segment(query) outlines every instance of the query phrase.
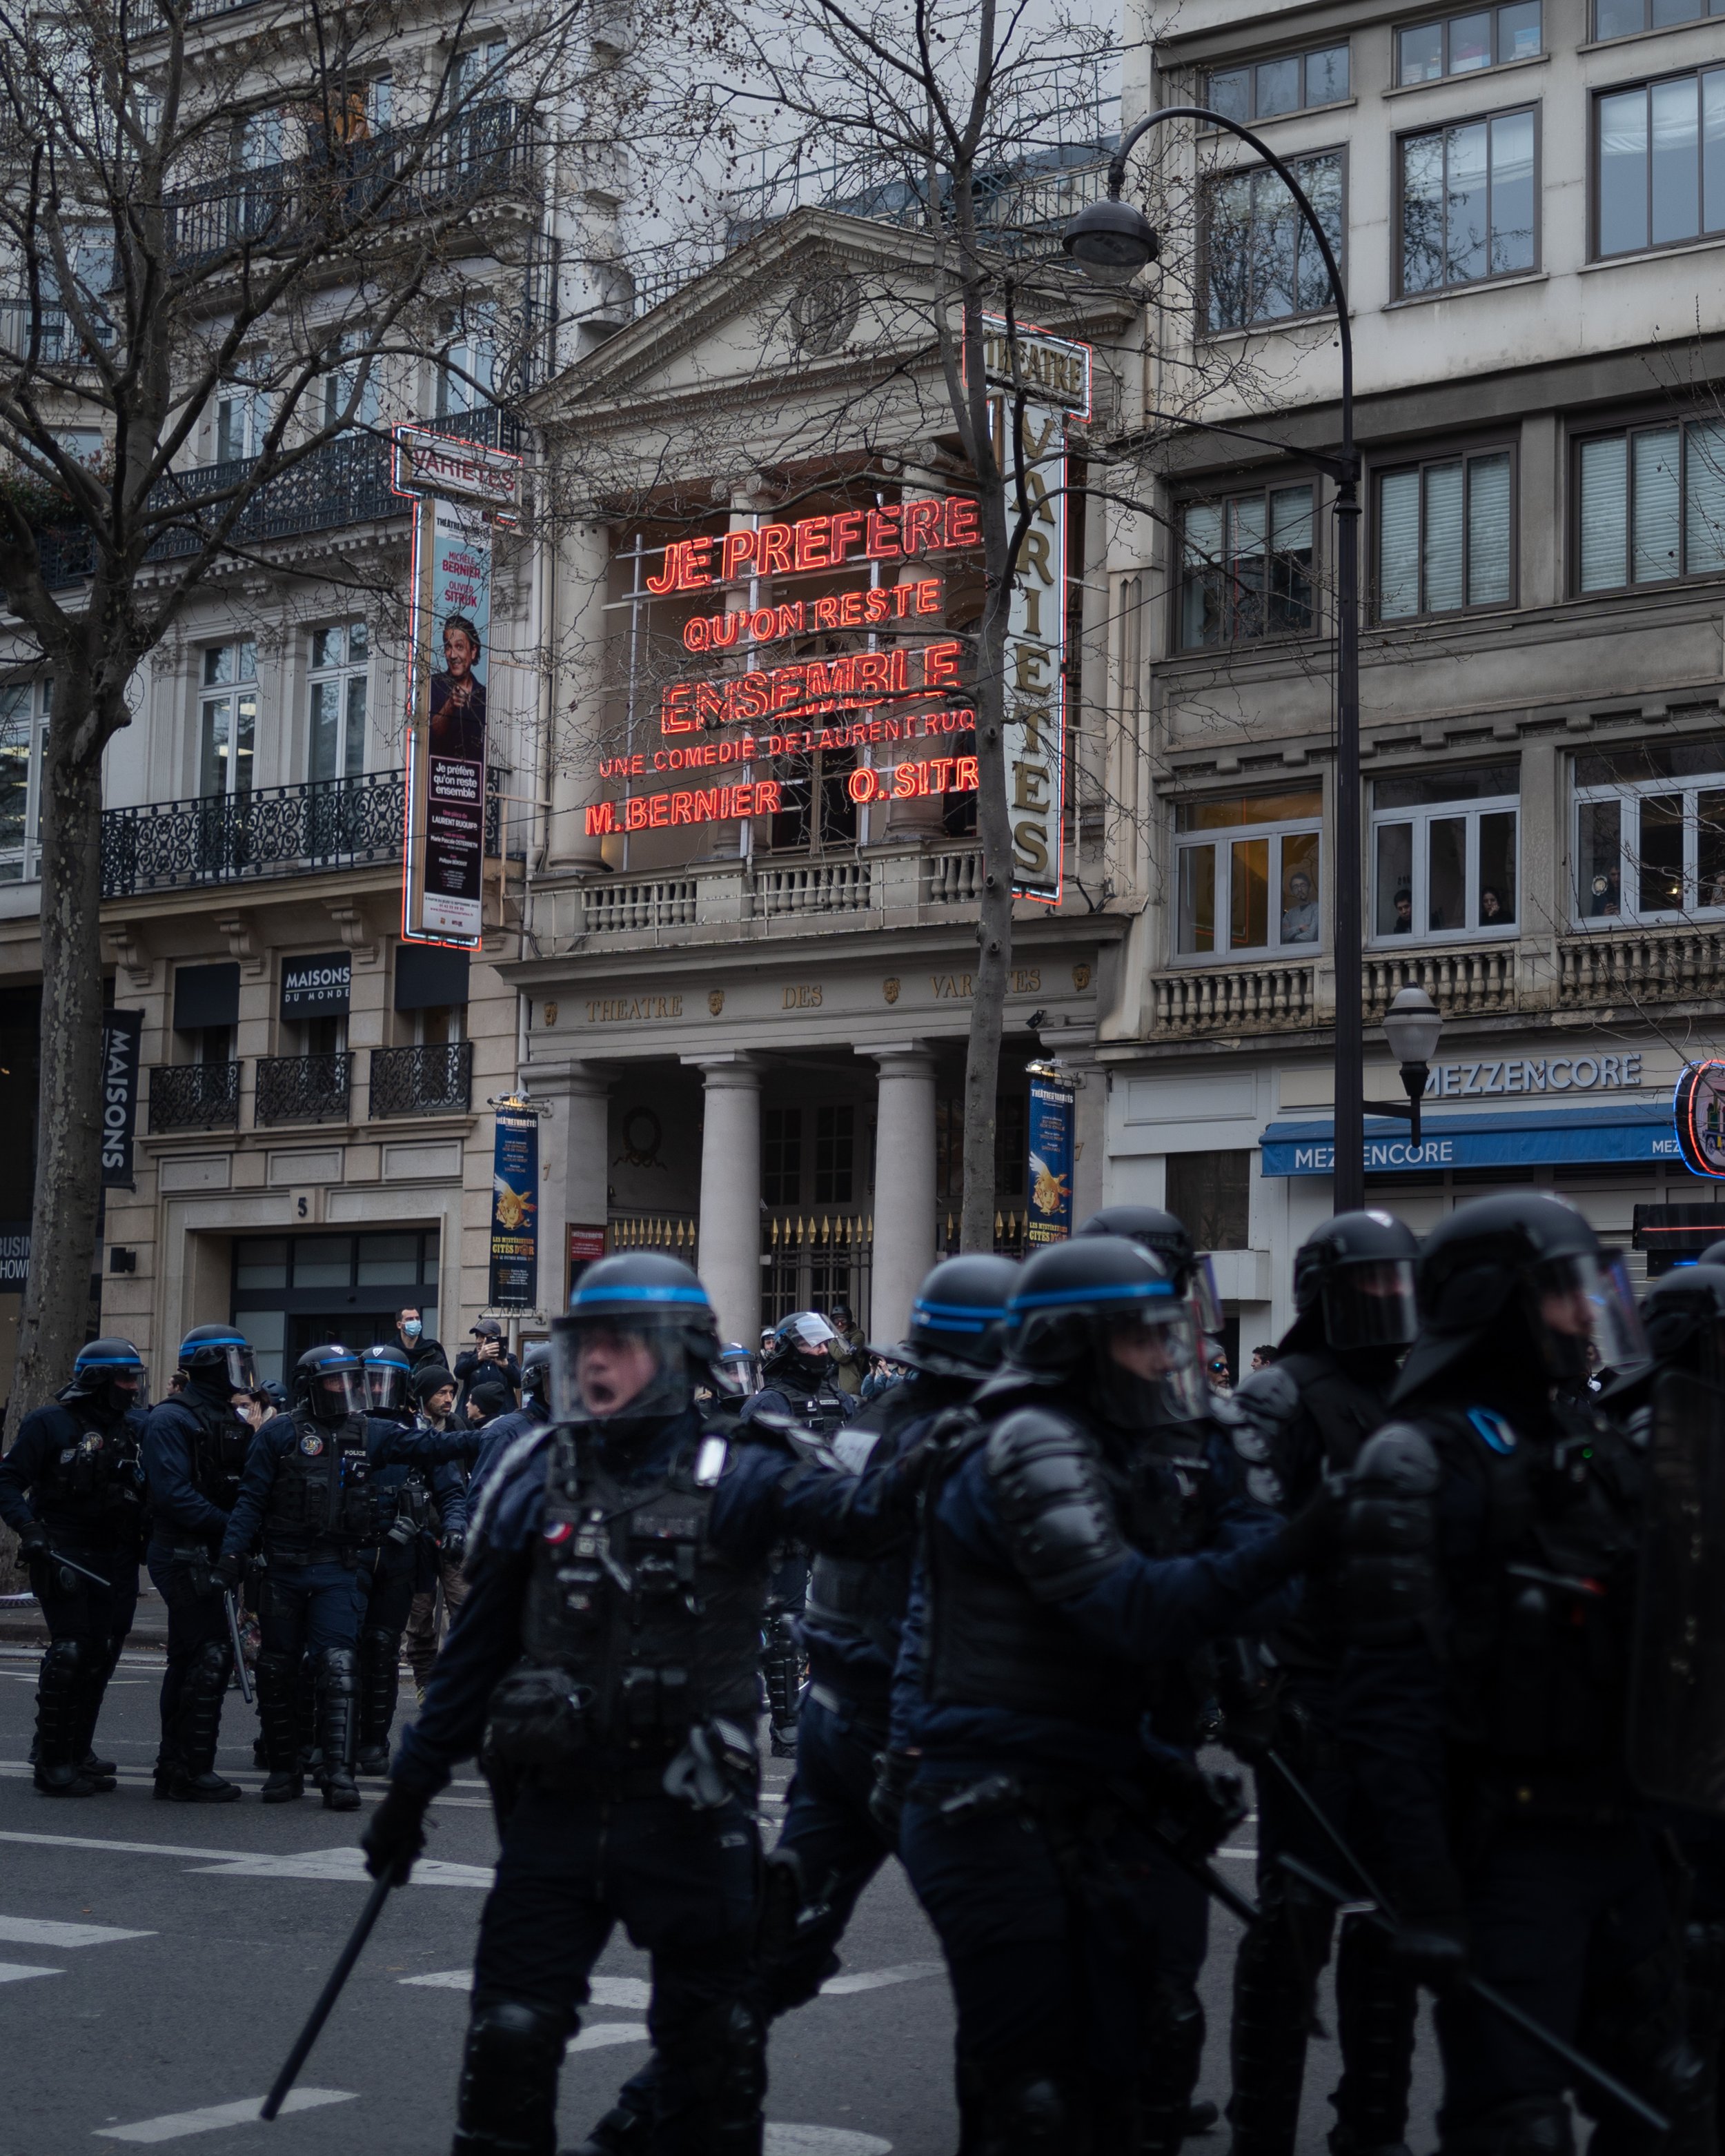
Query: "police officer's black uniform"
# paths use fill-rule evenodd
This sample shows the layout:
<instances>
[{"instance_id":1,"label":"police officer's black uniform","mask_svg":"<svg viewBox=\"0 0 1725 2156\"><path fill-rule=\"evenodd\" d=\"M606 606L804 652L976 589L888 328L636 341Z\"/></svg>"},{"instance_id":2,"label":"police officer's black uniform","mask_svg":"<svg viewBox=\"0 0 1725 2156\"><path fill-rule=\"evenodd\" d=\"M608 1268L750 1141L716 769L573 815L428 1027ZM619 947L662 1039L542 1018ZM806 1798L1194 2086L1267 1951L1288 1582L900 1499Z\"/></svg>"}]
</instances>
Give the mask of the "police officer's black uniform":
<instances>
[{"instance_id":1,"label":"police officer's black uniform","mask_svg":"<svg viewBox=\"0 0 1725 2156\"><path fill-rule=\"evenodd\" d=\"M105 1687L132 1624L145 1534L146 1485L140 1450L146 1374L137 1350L129 1341L105 1337L89 1343L78 1353L71 1381L54 1403L25 1416L12 1447L0 1464L0 1517L16 1533L51 1636L39 1676L34 1777L36 1789L50 1796L86 1796L116 1788L112 1763L95 1759L91 1743Z\"/></svg>"},{"instance_id":2,"label":"police officer's black uniform","mask_svg":"<svg viewBox=\"0 0 1725 2156\"><path fill-rule=\"evenodd\" d=\"M653 2143L656 2156L739 2156L758 2148L763 2078L762 2034L740 1997L753 1939L760 1858L752 1814L757 1774L755 1665L771 1550L785 1536L866 1549L901 1535L914 1487L898 1468L860 1480L807 1463L768 1432L719 1435L691 1406L692 1383L717 1354L710 1303L695 1276L673 1259L640 1253L599 1261L584 1275L554 1333L561 1420L489 1483L469 1537L472 1589L432 1676L423 1713L403 1736L388 1795L363 1839L374 1871L407 1865L423 1844L423 1813L457 1760L481 1748L494 1775L512 1783L496 1882L482 1919L455 2148L465 2156L538 2156L553 2148L557 2069L593 1964L617 1921L654 1956L653 2025L660 2055Z\"/></svg>"},{"instance_id":3,"label":"police officer's black uniform","mask_svg":"<svg viewBox=\"0 0 1725 2156\"><path fill-rule=\"evenodd\" d=\"M155 1795L181 1801L225 1802L239 1799L240 1789L213 1773L223 1702L233 1667L228 1625L215 1563L254 1433L231 1406L234 1394L256 1389L256 1373L250 1346L229 1326L194 1327L181 1343L177 1365L187 1375L187 1389L151 1409L142 1442L152 1518L146 1568L167 1609L167 1664L161 1697L162 1739L155 1770Z\"/></svg>"},{"instance_id":4,"label":"police officer's black uniform","mask_svg":"<svg viewBox=\"0 0 1725 2156\"><path fill-rule=\"evenodd\" d=\"M1025 1264L1013 1298L1008 1368L977 1397L975 1435L946 1451L925 1499L923 1538L900 1670L915 1671L919 1697L904 1734L921 1757L905 1807L900 1853L945 1950L958 2008L958 2089L966 2133L998 2155L1138 2146L1145 2094L1162 2146L1182 2128L1191 2070L1174 2010L1190 1963L1183 1928L1189 1900L1158 1828L1213 1842L1237 1816L1198 1772L1191 1751L1194 1688L1189 1658L1250 1615L1300 1567L1321 1526L1315 1514L1287 1527L1231 1491L1217 1506L1206 1548L1184 1550L1190 1475L1145 1442L1168 1414L1172 1389L1189 1419L1200 1408L1195 1327L1165 1267L1131 1242L1098 1235L1055 1246ZM1227 1483L1233 1455L1221 1445L1206 1447L1205 1479Z\"/></svg>"},{"instance_id":5,"label":"police officer's black uniform","mask_svg":"<svg viewBox=\"0 0 1725 2156\"><path fill-rule=\"evenodd\" d=\"M1625 1699L1635 1615L1642 1463L1630 1444L1586 1403L1589 1368L1634 1359L1633 1320L1584 1219L1559 1200L1531 1192L1486 1199L1458 1209L1426 1239L1419 1267L1422 1328L1397 1383L1394 1419L1361 1450L1347 1517L1350 1646L1341 1676L1342 1728L1380 1818L1389 1860L1381 1882L1401 1919L1394 1949L1412 1972L1439 1988L1438 2026L1445 2071L1441 2148L1470 2156L1563 2156L1573 2145L1563 2066L1453 1984L1467 1966L1571 2044L1579 2044L1675 2120L1671 2148L1691 2147L1705 2106L1704 2074L1686 2041L1676 1922L1654 1824L1628 1776ZM1645 2128L1605 2105L1592 2145L1602 2153L1658 2145Z\"/></svg>"},{"instance_id":6,"label":"police officer's black uniform","mask_svg":"<svg viewBox=\"0 0 1725 2156\"><path fill-rule=\"evenodd\" d=\"M1227 1732L1256 1768L1259 1902L1267 1920L1243 1938L1235 1961L1231 2034L1233 2156L1293 2156L1315 1979L1330 1957L1335 1907L1281 1870L1281 1856L1291 1853L1326 1875L1335 1870L1334 1850L1267 1756L1271 1748L1371 1861L1379 1856L1371 1815L1343 1757L1336 1730L1335 1686L1348 1633L1334 1576L1307 1579L1297 1609L1268 1640L1266 1683L1276 1700L1245 1702L1255 1728ZM1245 1423L1237 1443L1250 1456L1249 1487L1289 1509L1306 1502L1325 1476L1351 1472L1363 1444L1387 1419L1389 1390L1415 1328L1415 1238L1399 1220L1376 1211L1341 1214L1313 1233L1294 1260L1296 1322L1279 1343L1276 1362L1243 1380L1232 1399ZM1334 2156L1378 2156L1400 2149L1407 2121L1417 1990L1379 1926L1358 1913L1343 1920L1336 1962L1337 2031L1344 2071L1332 2098L1337 2117L1329 2140Z\"/></svg>"}]
</instances>

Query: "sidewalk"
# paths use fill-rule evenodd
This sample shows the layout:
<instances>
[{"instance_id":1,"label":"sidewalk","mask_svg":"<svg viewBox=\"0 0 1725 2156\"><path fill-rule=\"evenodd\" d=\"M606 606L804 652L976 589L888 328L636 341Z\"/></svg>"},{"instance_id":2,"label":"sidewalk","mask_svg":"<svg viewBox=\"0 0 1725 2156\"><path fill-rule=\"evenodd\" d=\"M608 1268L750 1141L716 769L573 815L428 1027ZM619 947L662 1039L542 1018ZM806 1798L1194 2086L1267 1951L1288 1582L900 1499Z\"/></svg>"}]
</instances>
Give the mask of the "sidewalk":
<instances>
[{"instance_id":1,"label":"sidewalk","mask_svg":"<svg viewBox=\"0 0 1725 2156\"><path fill-rule=\"evenodd\" d=\"M49 1635L35 1597L27 1594L0 1597L0 1645L47 1645ZM129 1649L165 1648L167 1631L166 1604L152 1588L145 1584L141 1588L133 1627L129 1637Z\"/></svg>"}]
</instances>

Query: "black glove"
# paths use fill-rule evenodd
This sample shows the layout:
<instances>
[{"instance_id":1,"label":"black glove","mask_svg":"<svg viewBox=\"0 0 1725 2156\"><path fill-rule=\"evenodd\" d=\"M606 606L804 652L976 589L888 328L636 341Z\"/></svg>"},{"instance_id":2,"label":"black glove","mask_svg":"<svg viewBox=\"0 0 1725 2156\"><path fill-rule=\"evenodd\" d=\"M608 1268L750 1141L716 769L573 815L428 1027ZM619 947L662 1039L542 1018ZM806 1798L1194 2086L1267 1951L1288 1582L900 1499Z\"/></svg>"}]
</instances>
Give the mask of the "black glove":
<instances>
[{"instance_id":1,"label":"black glove","mask_svg":"<svg viewBox=\"0 0 1725 2156\"><path fill-rule=\"evenodd\" d=\"M1391 1955L1418 1981L1440 1994L1455 1989L1466 1974L1470 1942L1461 1880L1448 1866L1435 1866L1402 1873L1391 1881L1397 1926L1391 1941Z\"/></svg>"},{"instance_id":2,"label":"black glove","mask_svg":"<svg viewBox=\"0 0 1725 2156\"><path fill-rule=\"evenodd\" d=\"M388 1874L396 1886L406 1884L414 1861L425 1847L424 1815L430 1800L429 1794L393 1781L360 1838L368 1873L376 1880Z\"/></svg>"},{"instance_id":3,"label":"black glove","mask_svg":"<svg viewBox=\"0 0 1725 2156\"><path fill-rule=\"evenodd\" d=\"M244 1559L237 1553L223 1553L216 1563L215 1572L223 1591L228 1593L237 1593L244 1573Z\"/></svg>"},{"instance_id":4,"label":"black glove","mask_svg":"<svg viewBox=\"0 0 1725 2156\"><path fill-rule=\"evenodd\" d=\"M47 1531L40 1522L32 1521L19 1534L18 1556L30 1578L31 1590L40 1599L48 1579L49 1543Z\"/></svg>"},{"instance_id":5,"label":"black glove","mask_svg":"<svg viewBox=\"0 0 1725 2156\"><path fill-rule=\"evenodd\" d=\"M870 1815L889 1846L896 1850L899 1844L906 1794L918 1768L917 1754L887 1749L874 1755L875 1781L868 1801Z\"/></svg>"},{"instance_id":6,"label":"black glove","mask_svg":"<svg viewBox=\"0 0 1725 2156\"><path fill-rule=\"evenodd\" d=\"M440 1546L443 1555L458 1564L464 1559L467 1539L465 1528L445 1532L441 1537Z\"/></svg>"}]
</instances>

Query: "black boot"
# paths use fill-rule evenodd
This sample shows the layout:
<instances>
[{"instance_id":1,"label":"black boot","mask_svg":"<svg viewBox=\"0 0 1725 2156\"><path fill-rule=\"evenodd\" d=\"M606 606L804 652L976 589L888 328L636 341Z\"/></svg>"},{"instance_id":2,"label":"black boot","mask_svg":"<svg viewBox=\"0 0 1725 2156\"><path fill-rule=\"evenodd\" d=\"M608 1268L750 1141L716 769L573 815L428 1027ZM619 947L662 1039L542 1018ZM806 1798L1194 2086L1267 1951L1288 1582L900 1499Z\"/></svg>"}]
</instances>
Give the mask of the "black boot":
<instances>
[{"instance_id":1,"label":"black boot","mask_svg":"<svg viewBox=\"0 0 1725 2156\"><path fill-rule=\"evenodd\" d=\"M370 1629L362 1634L359 1645L360 1675L360 1736L357 1771L367 1776L388 1775L389 1763L389 1738L398 1702L400 1635L381 1629Z\"/></svg>"},{"instance_id":2,"label":"black boot","mask_svg":"<svg viewBox=\"0 0 1725 2156\"><path fill-rule=\"evenodd\" d=\"M323 1791L325 1808L339 1811L357 1810L361 1799L353 1774L357 1716L357 1658L352 1649L329 1649L321 1656L317 1690L319 1730L323 1760Z\"/></svg>"},{"instance_id":3,"label":"black boot","mask_svg":"<svg viewBox=\"0 0 1725 2156\"><path fill-rule=\"evenodd\" d=\"M658 2065L656 2052L620 2087L616 2104L598 2120L583 2141L577 2144L568 2156L643 2156L650 2138Z\"/></svg>"},{"instance_id":4,"label":"black boot","mask_svg":"<svg viewBox=\"0 0 1725 2156\"><path fill-rule=\"evenodd\" d=\"M295 1704L296 1658L266 1652L259 1654L256 1669L257 1700L264 1765L269 1769L261 1801L271 1804L299 1799L305 1788L299 1762Z\"/></svg>"},{"instance_id":5,"label":"black boot","mask_svg":"<svg viewBox=\"0 0 1725 2156\"><path fill-rule=\"evenodd\" d=\"M1225 2110L1234 2133L1230 2156L1293 2156L1299 2117L1311 2012L1312 1985L1328 1950L1328 1916L1286 1894L1271 1873L1260 1892L1266 1918L1242 1938L1235 1961L1230 2036L1232 2092Z\"/></svg>"},{"instance_id":6,"label":"black boot","mask_svg":"<svg viewBox=\"0 0 1725 2156\"><path fill-rule=\"evenodd\" d=\"M301 1656L295 1678L295 1695L297 1753L300 1772L313 1784L321 1788L324 1777L323 1757L318 1738L317 1669L309 1653Z\"/></svg>"},{"instance_id":7,"label":"black boot","mask_svg":"<svg viewBox=\"0 0 1725 2156\"><path fill-rule=\"evenodd\" d=\"M452 2156L555 2156L557 2082L567 2027L567 2020L523 2003L505 2000L475 2009L467 2035L458 2101L458 2122Z\"/></svg>"},{"instance_id":8,"label":"black boot","mask_svg":"<svg viewBox=\"0 0 1725 2156\"><path fill-rule=\"evenodd\" d=\"M225 1803L239 1799L241 1789L214 1774L214 1762L219 1736L221 1712L231 1666L231 1656L226 1648L210 1641L201 1648L187 1671L177 1716L174 1735L177 1763L167 1794L175 1801L206 1804Z\"/></svg>"},{"instance_id":9,"label":"black boot","mask_svg":"<svg viewBox=\"0 0 1725 2156\"><path fill-rule=\"evenodd\" d=\"M1353 1915L1343 1920L1337 1947L1336 1983L1337 2032L1343 2067L1343 2077L1332 2097L1337 2121L1328 2138L1332 2156L1404 2156L1418 1990L1390 1953L1389 1936L1370 1920Z\"/></svg>"},{"instance_id":10,"label":"black boot","mask_svg":"<svg viewBox=\"0 0 1725 2156\"><path fill-rule=\"evenodd\" d=\"M98 1793L109 1793L117 1789L116 1762L98 1758L92 1743L109 1678L117 1656L105 1654L100 1664L89 1671L80 1695L80 1753L82 1774L92 1781Z\"/></svg>"},{"instance_id":11,"label":"black boot","mask_svg":"<svg viewBox=\"0 0 1725 2156\"><path fill-rule=\"evenodd\" d=\"M84 1774L81 1763L85 1749L84 1697L87 1678L87 1645L74 1639L53 1640L44 1656L39 1680L36 1763L33 1772L34 1786L40 1793L56 1797L86 1797L97 1794L98 1782Z\"/></svg>"}]
</instances>

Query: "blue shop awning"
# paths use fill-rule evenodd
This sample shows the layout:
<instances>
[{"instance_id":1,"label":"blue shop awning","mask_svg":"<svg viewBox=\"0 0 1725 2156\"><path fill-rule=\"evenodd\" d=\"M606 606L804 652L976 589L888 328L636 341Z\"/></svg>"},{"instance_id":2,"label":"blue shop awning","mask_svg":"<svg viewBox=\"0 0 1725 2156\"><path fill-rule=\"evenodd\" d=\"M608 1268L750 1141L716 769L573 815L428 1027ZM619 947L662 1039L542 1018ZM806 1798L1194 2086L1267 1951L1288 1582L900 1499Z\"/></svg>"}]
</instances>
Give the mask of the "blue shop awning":
<instances>
[{"instance_id":1,"label":"blue shop awning","mask_svg":"<svg viewBox=\"0 0 1725 2156\"><path fill-rule=\"evenodd\" d=\"M1615 1105L1553 1106L1526 1114L1471 1113L1455 1116L1428 1113L1422 1118L1422 1143L1416 1149L1410 1142L1406 1125L1367 1114L1364 1170L1379 1174L1478 1167L1528 1168L1540 1164L1680 1160L1670 1105L1664 1101L1630 1101ZM1260 1137L1265 1176L1330 1175L1333 1168L1333 1121L1329 1119L1272 1122Z\"/></svg>"}]
</instances>

